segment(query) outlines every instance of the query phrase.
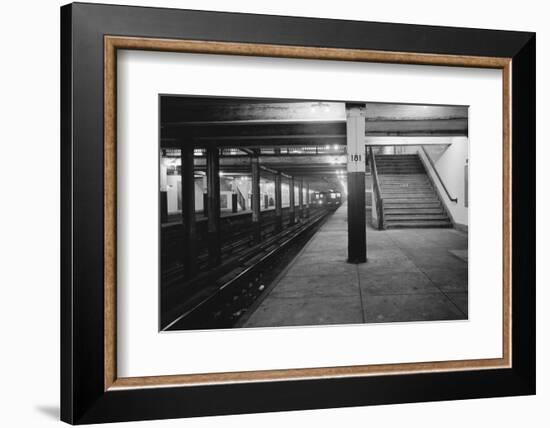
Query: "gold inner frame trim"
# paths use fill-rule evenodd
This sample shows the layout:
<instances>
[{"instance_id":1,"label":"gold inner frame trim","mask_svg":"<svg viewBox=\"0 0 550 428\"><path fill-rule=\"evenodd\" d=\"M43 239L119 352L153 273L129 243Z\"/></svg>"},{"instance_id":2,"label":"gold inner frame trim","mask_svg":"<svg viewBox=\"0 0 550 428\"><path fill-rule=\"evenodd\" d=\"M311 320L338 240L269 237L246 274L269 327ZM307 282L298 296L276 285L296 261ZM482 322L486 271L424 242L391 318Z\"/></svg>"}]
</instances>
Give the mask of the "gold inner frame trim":
<instances>
[{"instance_id":1,"label":"gold inner frame trim","mask_svg":"<svg viewBox=\"0 0 550 428\"><path fill-rule=\"evenodd\" d=\"M512 360L511 349L512 329L511 300L511 222L512 207L511 202L512 180L511 157L511 89L512 75L510 58L447 55L313 47L205 41L105 36L104 41L104 390L142 388L270 381L286 381L302 379L352 377L430 372L509 368ZM486 68L501 69L503 84L503 289L503 316L502 325L503 341L502 358L411 363L252 371L121 378L117 377L116 264L116 182L116 139L117 119L116 115L117 49L210 54L366 62Z\"/></svg>"}]
</instances>

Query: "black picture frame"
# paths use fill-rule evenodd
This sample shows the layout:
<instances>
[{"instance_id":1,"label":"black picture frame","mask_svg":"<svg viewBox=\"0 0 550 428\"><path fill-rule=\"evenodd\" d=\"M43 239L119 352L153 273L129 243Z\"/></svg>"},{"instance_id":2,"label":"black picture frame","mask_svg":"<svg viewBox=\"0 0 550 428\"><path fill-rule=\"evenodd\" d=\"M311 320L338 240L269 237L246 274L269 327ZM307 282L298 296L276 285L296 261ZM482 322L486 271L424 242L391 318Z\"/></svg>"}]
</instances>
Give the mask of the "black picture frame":
<instances>
[{"instance_id":1,"label":"black picture frame","mask_svg":"<svg viewBox=\"0 0 550 428\"><path fill-rule=\"evenodd\" d=\"M535 122L535 37L534 33L244 14L76 3L61 7L61 420L76 424L261 412L522 395L535 394ZM463 371L261 382L175 387L104 390L104 222L104 158L103 137L104 35L358 49L434 54L503 57L512 59L512 243L512 368Z\"/></svg>"}]
</instances>

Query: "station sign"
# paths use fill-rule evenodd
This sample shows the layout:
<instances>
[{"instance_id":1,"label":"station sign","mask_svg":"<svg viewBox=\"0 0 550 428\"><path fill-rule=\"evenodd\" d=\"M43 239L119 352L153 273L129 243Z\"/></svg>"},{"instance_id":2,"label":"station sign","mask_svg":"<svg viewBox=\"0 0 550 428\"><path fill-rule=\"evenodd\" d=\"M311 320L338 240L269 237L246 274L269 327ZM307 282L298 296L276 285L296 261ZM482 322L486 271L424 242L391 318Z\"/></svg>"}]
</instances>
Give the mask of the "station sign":
<instances>
[{"instance_id":1,"label":"station sign","mask_svg":"<svg viewBox=\"0 0 550 428\"><path fill-rule=\"evenodd\" d=\"M365 172L366 170L365 128L365 117L366 111L365 107L355 106L346 110L347 116L346 130L347 138L347 172Z\"/></svg>"}]
</instances>

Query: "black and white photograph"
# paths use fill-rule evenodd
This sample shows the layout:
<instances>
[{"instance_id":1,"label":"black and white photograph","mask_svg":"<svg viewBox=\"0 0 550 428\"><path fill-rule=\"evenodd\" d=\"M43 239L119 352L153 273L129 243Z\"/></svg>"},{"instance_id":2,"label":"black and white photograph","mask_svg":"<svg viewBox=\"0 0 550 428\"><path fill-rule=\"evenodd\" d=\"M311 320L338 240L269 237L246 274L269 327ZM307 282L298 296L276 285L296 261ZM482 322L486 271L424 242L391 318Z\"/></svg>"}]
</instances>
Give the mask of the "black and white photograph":
<instances>
[{"instance_id":1,"label":"black and white photograph","mask_svg":"<svg viewBox=\"0 0 550 428\"><path fill-rule=\"evenodd\" d=\"M127 428L335 428L439 428L544 426L550 401L550 314L543 303L550 301L550 198L548 194L550 142L550 28L544 2L463 1L443 8L440 1L326 2L223 0L32 0L4 3L0 31L3 37L2 210L2 382L6 396L0 419L6 428L57 428L61 426L110 426Z\"/></svg>"},{"instance_id":2,"label":"black and white photograph","mask_svg":"<svg viewBox=\"0 0 550 428\"><path fill-rule=\"evenodd\" d=\"M468 321L468 205L469 171L468 106L321 100L243 98L161 94L159 131L160 331L409 322Z\"/></svg>"}]
</instances>

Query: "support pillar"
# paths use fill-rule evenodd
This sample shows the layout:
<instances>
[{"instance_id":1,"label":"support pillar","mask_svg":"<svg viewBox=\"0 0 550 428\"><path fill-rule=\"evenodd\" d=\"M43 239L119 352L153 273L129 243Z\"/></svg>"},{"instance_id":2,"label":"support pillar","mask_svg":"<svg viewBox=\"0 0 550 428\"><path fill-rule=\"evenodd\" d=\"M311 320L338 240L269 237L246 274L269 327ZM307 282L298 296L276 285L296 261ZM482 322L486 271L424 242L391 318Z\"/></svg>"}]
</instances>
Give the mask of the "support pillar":
<instances>
[{"instance_id":1,"label":"support pillar","mask_svg":"<svg viewBox=\"0 0 550 428\"><path fill-rule=\"evenodd\" d=\"M161 223L166 223L168 220L168 203L167 180L167 168L164 164L162 160L165 156L165 150L161 150L160 157L161 160L160 165L160 175L159 179L160 189L160 215Z\"/></svg>"},{"instance_id":2,"label":"support pillar","mask_svg":"<svg viewBox=\"0 0 550 428\"><path fill-rule=\"evenodd\" d=\"M207 170L208 192L207 204L208 222L208 245L209 263L210 267L218 266L221 262L220 222L220 191L219 168L219 150L215 147L207 149Z\"/></svg>"},{"instance_id":3,"label":"support pillar","mask_svg":"<svg viewBox=\"0 0 550 428\"><path fill-rule=\"evenodd\" d=\"M289 180L289 225L292 225L291 226L295 224L295 193L294 182L294 178L292 175Z\"/></svg>"},{"instance_id":4,"label":"support pillar","mask_svg":"<svg viewBox=\"0 0 550 428\"><path fill-rule=\"evenodd\" d=\"M238 211L238 198L236 193L232 193L232 202L231 200L232 211L233 213L237 213Z\"/></svg>"},{"instance_id":5,"label":"support pillar","mask_svg":"<svg viewBox=\"0 0 550 428\"><path fill-rule=\"evenodd\" d=\"M208 190L207 192L208 187L206 184L204 187L205 190L202 196L203 198L203 215L204 217L208 217Z\"/></svg>"},{"instance_id":6,"label":"support pillar","mask_svg":"<svg viewBox=\"0 0 550 428\"><path fill-rule=\"evenodd\" d=\"M298 212L298 216L301 220L304 216L303 191L303 179L301 176L298 182L299 195L298 196L298 204L299 208Z\"/></svg>"},{"instance_id":7,"label":"support pillar","mask_svg":"<svg viewBox=\"0 0 550 428\"><path fill-rule=\"evenodd\" d=\"M308 218L309 218L310 214L310 191L309 182L306 182L306 196L305 203L306 201L305 217Z\"/></svg>"},{"instance_id":8,"label":"support pillar","mask_svg":"<svg viewBox=\"0 0 550 428\"><path fill-rule=\"evenodd\" d=\"M274 183L275 191L275 226L277 231L282 231L282 199L281 178L281 174L279 171L275 176L275 185Z\"/></svg>"},{"instance_id":9,"label":"support pillar","mask_svg":"<svg viewBox=\"0 0 550 428\"><path fill-rule=\"evenodd\" d=\"M206 174L204 174L202 179L203 183L202 182L203 193L202 197L203 203L203 216L206 218L208 215L207 208L208 210L207 204L208 206L208 197L207 193L208 185L208 179Z\"/></svg>"},{"instance_id":10,"label":"support pillar","mask_svg":"<svg viewBox=\"0 0 550 428\"><path fill-rule=\"evenodd\" d=\"M194 149L192 144L182 144L181 149L181 174L182 182L181 187L183 238L183 255L184 273L187 278L193 277L197 271L197 231L195 213L195 194L194 171Z\"/></svg>"},{"instance_id":11,"label":"support pillar","mask_svg":"<svg viewBox=\"0 0 550 428\"><path fill-rule=\"evenodd\" d=\"M364 104L346 104L346 113L347 121L346 125L347 143L347 157L348 209L348 262L353 263L361 263L366 262L367 257L366 250L366 219L365 196L365 123L366 108Z\"/></svg>"},{"instance_id":12,"label":"support pillar","mask_svg":"<svg viewBox=\"0 0 550 428\"><path fill-rule=\"evenodd\" d=\"M167 197L168 192L165 190L161 190L160 193L160 213L161 223L166 223L168 220L168 195Z\"/></svg>"},{"instance_id":13,"label":"support pillar","mask_svg":"<svg viewBox=\"0 0 550 428\"><path fill-rule=\"evenodd\" d=\"M257 155L253 155L251 159L251 166L252 184L251 188L252 194L252 227L253 239L255 243L259 243L261 241L260 202L260 170L259 159Z\"/></svg>"}]
</instances>

